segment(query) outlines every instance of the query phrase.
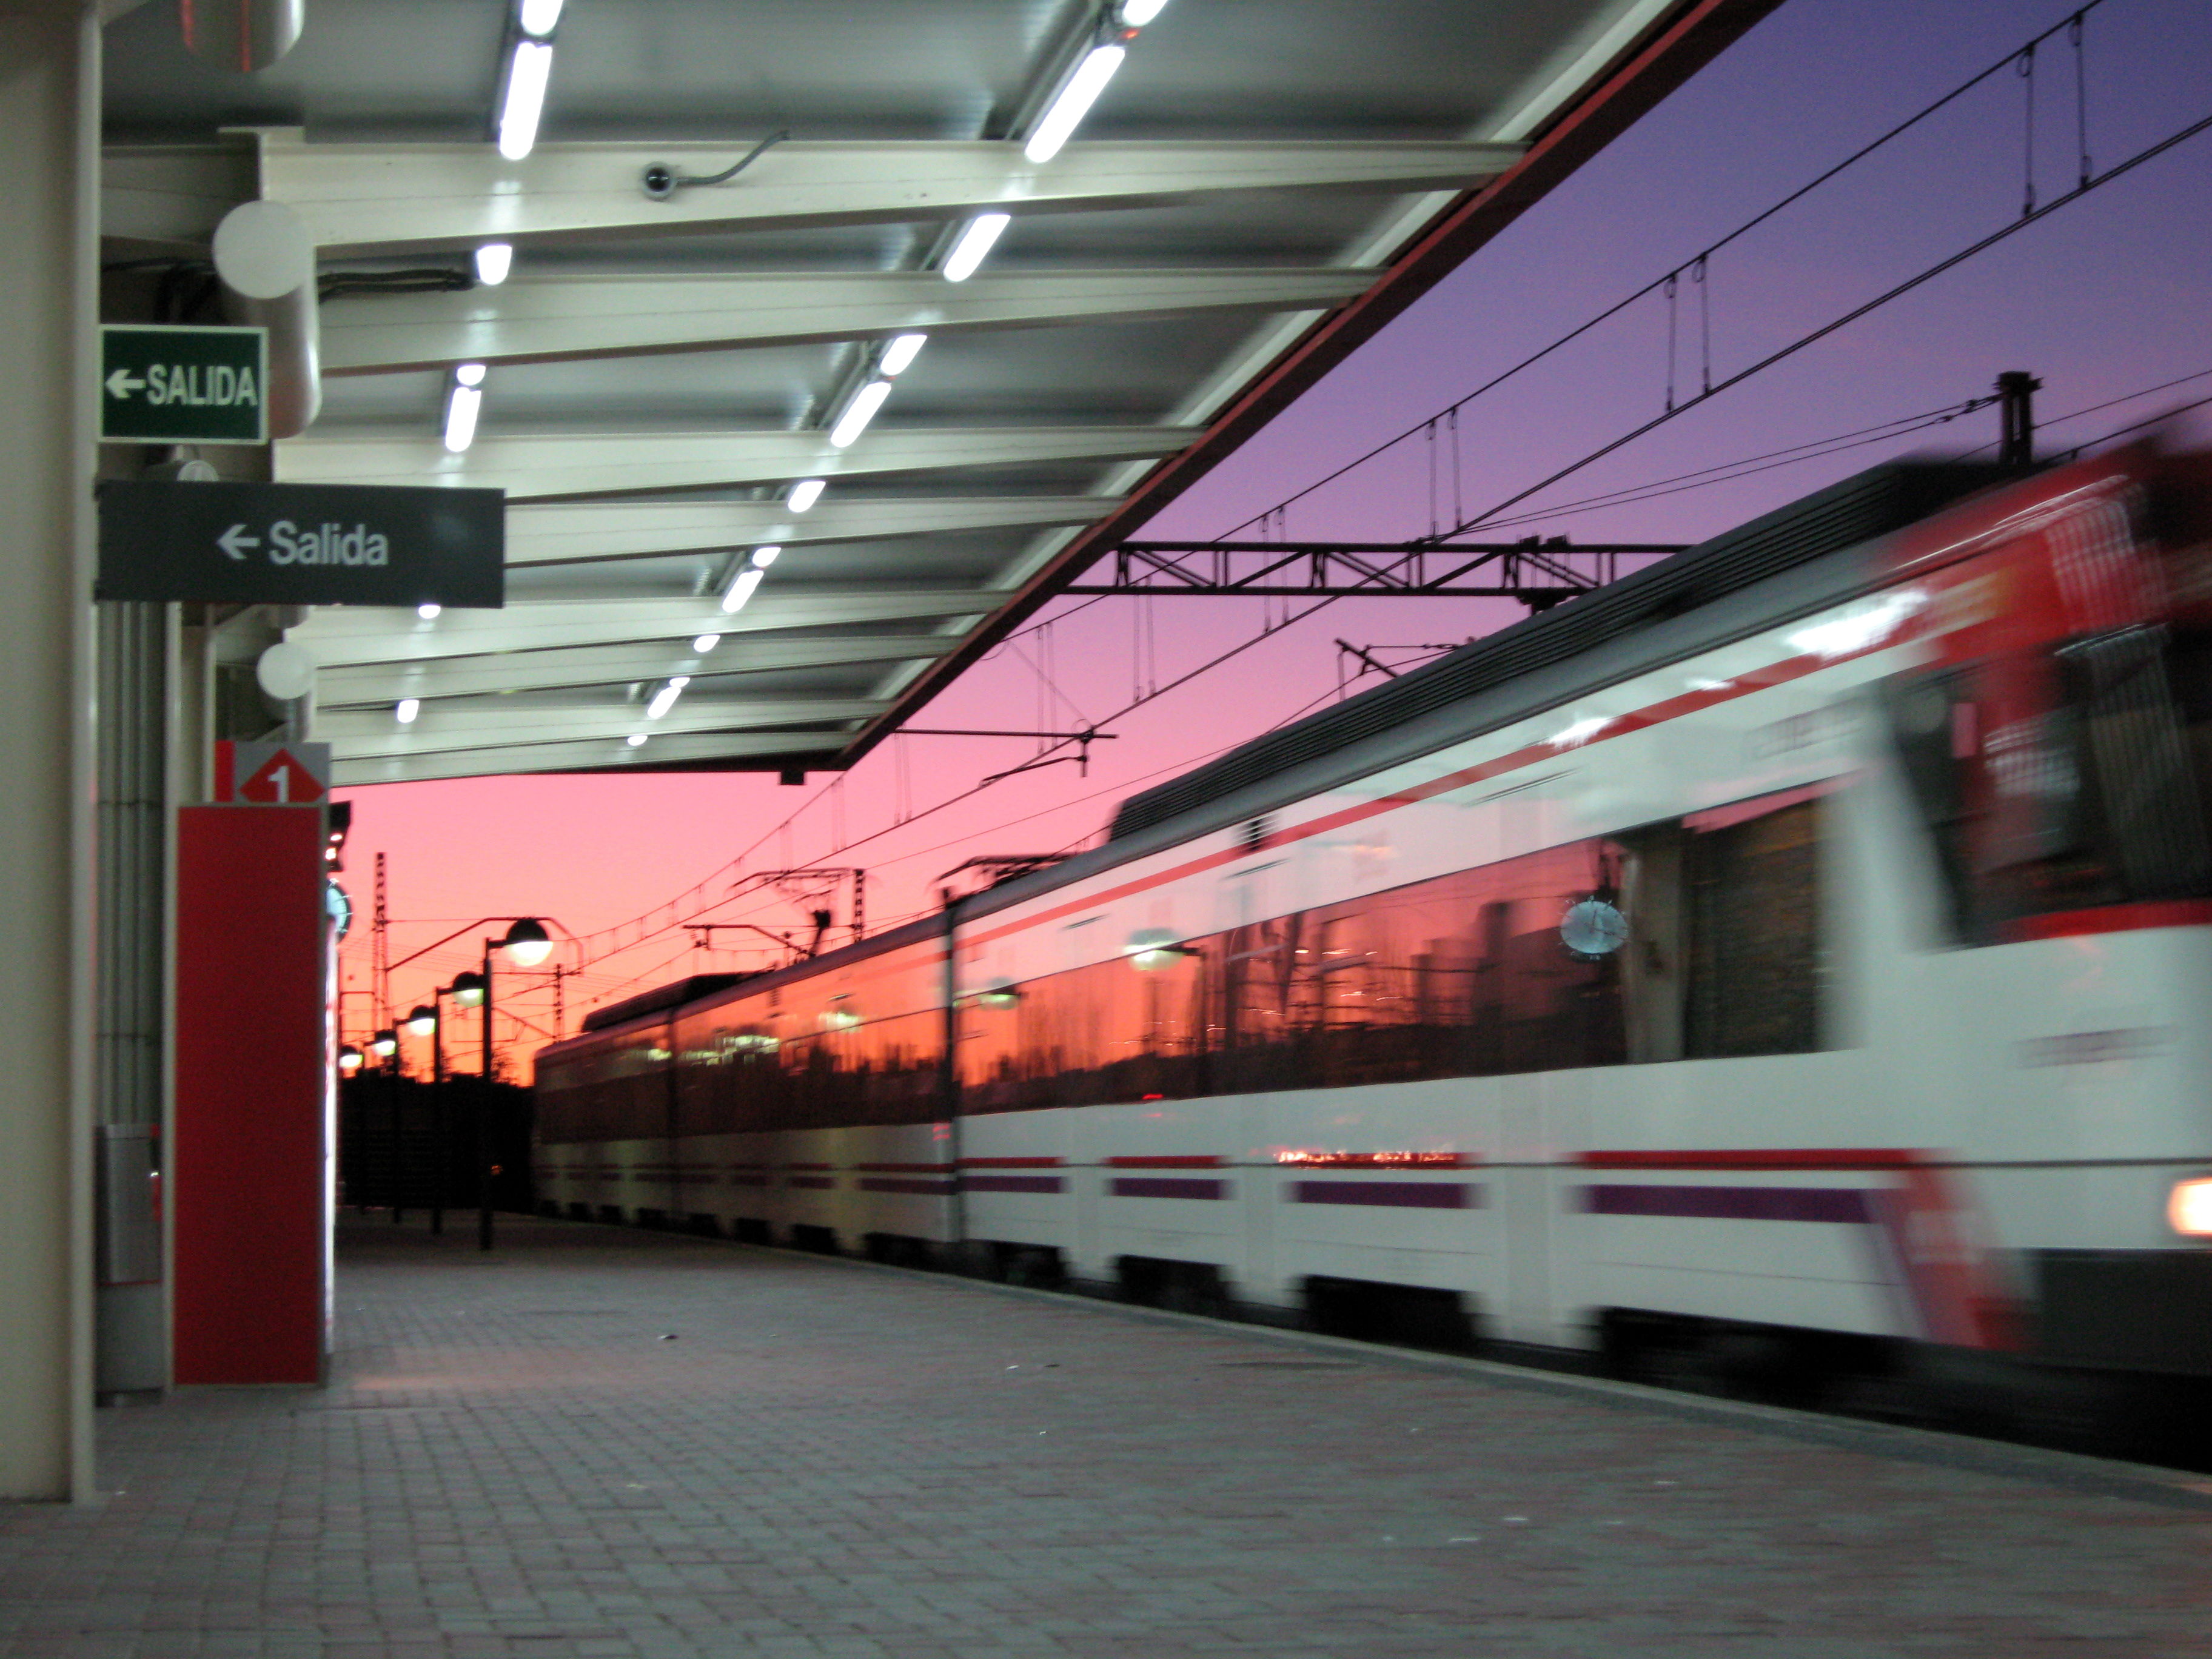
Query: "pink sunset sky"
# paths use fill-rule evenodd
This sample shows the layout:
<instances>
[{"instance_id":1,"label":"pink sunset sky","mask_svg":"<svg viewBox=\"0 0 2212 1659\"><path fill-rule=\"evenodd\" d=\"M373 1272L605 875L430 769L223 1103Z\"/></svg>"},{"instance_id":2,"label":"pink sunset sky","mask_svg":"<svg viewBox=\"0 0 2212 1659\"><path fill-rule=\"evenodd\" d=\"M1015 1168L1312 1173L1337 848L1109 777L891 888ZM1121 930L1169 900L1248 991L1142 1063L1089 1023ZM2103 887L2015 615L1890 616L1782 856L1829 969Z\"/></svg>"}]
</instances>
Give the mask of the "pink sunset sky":
<instances>
[{"instance_id":1,"label":"pink sunset sky","mask_svg":"<svg viewBox=\"0 0 2212 1659\"><path fill-rule=\"evenodd\" d=\"M1363 647L1449 644L1516 618L1520 607L1498 602L1341 601L1104 728L1085 777L1067 763L1018 775L932 811L1036 752L1021 740L894 737L848 775L786 788L770 774L520 777L356 788L345 882L362 915L343 955L347 990L369 989L368 915L376 853L386 854L395 959L479 915L541 915L584 935L652 913L704 881L716 900L746 872L812 864L865 866L871 931L932 908L938 876L977 854L1048 853L1090 843L1121 799L1335 696L1341 639ZM1151 536L1217 538L1445 404L1686 258L2070 9L2017 0L1790 0L1153 521ZM2010 368L2039 375L2043 447L2062 449L2212 393L2212 133L2180 145L1872 315L1544 492L1511 534L1692 543L1896 453L1968 449L1995 439L1995 413L1606 509L1567 504L1965 403ZM1709 269L1713 373L1724 377L2018 216L2026 176L2022 82L1999 75L1918 131L1714 257ZM1049 606L1060 621L1003 647L930 706L924 725L1070 728L1094 722L1261 629L1260 600L1112 599ZM1662 411L1666 386L1666 314L1655 296L1462 413L1462 496L1485 509ZM2087 19L2088 141L2099 169L2211 112L2212 10L2197 0L2106 0ZM1417 439L1290 508L1286 533L1395 540L1430 531L1427 455ZM772 951L701 950L678 928L588 958L562 988L567 1030L590 1006L686 974L770 965ZM2077 172L2072 52L2062 36L2043 52L2033 161L2040 200L2069 191ZM520 974L502 981L499 1042L516 1061L555 1027L549 981ZM398 1014L475 957L474 934L394 976ZM754 894L696 912L805 932L799 906ZM1685 292L1677 392L1697 380L1698 332ZM369 999L347 997L348 1037L361 1040ZM2178 417L2185 441L2212 440L2200 410Z\"/></svg>"}]
</instances>

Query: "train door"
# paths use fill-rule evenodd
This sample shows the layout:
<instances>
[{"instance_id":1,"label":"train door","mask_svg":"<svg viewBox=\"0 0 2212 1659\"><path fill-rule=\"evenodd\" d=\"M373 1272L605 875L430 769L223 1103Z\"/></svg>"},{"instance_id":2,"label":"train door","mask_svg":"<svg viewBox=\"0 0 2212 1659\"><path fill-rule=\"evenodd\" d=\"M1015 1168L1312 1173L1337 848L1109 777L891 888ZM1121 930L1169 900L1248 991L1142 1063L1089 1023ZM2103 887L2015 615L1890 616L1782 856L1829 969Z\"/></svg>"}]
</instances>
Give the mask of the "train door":
<instances>
[{"instance_id":1,"label":"train door","mask_svg":"<svg viewBox=\"0 0 2212 1659\"><path fill-rule=\"evenodd\" d=\"M1554 1180L1550 1164L1545 1120L1545 1075L1530 1072L1498 1079L1499 1110L1497 1161L1489 1186L1497 1209L1501 1246L1495 1334L1510 1342L1546 1343L1553 1340L1550 1257Z\"/></svg>"}]
</instances>

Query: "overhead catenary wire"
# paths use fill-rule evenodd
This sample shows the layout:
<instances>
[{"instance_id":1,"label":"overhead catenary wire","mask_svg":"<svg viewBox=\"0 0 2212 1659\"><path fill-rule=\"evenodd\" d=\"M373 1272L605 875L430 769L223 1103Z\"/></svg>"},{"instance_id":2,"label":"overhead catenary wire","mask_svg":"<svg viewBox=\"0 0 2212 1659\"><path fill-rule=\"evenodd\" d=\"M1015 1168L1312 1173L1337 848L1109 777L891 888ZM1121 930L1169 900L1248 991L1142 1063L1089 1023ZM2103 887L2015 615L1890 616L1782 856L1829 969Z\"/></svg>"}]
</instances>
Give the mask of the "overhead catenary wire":
<instances>
[{"instance_id":1,"label":"overhead catenary wire","mask_svg":"<svg viewBox=\"0 0 2212 1659\"><path fill-rule=\"evenodd\" d=\"M1970 399L1944 412L1918 418L1910 424L1895 423L1874 432L1874 435L1823 441L1648 483L1545 507L1522 514L1486 520L1483 527L1492 531L1554 520L1565 514L1632 505L1751 477L1778 469L1824 459L1868 446L1888 442L1949 422L1997 402L1993 395Z\"/></svg>"},{"instance_id":2,"label":"overhead catenary wire","mask_svg":"<svg viewBox=\"0 0 2212 1659\"><path fill-rule=\"evenodd\" d=\"M2207 368L2104 400L2062 415L2040 418L2035 423L2039 432L2166 391L2212 376L2212 368ZM2124 433L2161 422L2171 416L2202 406L2203 399L2182 404L2118 431ZM1971 456L2000 447L1996 440L1965 452ZM2107 434L2104 437L2086 441L2085 446L2106 441L2117 434Z\"/></svg>"},{"instance_id":3,"label":"overhead catenary wire","mask_svg":"<svg viewBox=\"0 0 2212 1659\"><path fill-rule=\"evenodd\" d=\"M2169 150L2212 128L2212 115L2207 115L2136 152L2075 189L2035 209L1805 334L1716 384L1711 390L1641 424L1445 532L1447 536L1461 535L1488 525L1499 514L1729 389L1776 365L2014 235Z\"/></svg>"},{"instance_id":4,"label":"overhead catenary wire","mask_svg":"<svg viewBox=\"0 0 2212 1659\"><path fill-rule=\"evenodd\" d=\"M2088 449L2163 423L2176 416L2212 404L2212 395L2160 411L2155 415L2085 441L2068 452L2070 455L2078 456Z\"/></svg>"},{"instance_id":5,"label":"overhead catenary wire","mask_svg":"<svg viewBox=\"0 0 2212 1659\"><path fill-rule=\"evenodd\" d=\"M1661 275L1496 374L1437 413L1411 425L1319 479L1221 533L1218 539L1226 539L1314 493L1415 435L1438 416L1459 410L1523 373L1674 281L1683 271L1709 261L1712 256L1865 160L2016 63L2023 48L2017 46L1962 82ZM2075 26L2105 1L2090 0L2067 18L2031 38L2029 47ZM2085 128L2081 152L2087 155Z\"/></svg>"}]
</instances>

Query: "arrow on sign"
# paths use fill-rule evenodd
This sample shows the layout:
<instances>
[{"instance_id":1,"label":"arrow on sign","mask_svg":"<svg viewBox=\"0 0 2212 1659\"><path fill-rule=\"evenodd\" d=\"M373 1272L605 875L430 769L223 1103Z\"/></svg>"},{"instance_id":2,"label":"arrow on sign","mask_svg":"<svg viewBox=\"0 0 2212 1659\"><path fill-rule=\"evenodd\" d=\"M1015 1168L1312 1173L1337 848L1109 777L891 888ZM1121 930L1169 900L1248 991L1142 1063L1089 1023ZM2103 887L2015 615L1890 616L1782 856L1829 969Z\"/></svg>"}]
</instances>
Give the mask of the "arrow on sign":
<instances>
[{"instance_id":1,"label":"arrow on sign","mask_svg":"<svg viewBox=\"0 0 2212 1659\"><path fill-rule=\"evenodd\" d=\"M243 561L246 556L245 550L257 548L261 544L261 538L244 534L246 524L240 523L233 525L217 538L217 544L232 560Z\"/></svg>"},{"instance_id":2,"label":"arrow on sign","mask_svg":"<svg viewBox=\"0 0 2212 1659\"><path fill-rule=\"evenodd\" d=\"M143 389L147 383L144 379L131 376L124 368L118 368L106 378L106 386L110 396L118 399L127 398L132 392Z\"/></svg>"}]
</instances>

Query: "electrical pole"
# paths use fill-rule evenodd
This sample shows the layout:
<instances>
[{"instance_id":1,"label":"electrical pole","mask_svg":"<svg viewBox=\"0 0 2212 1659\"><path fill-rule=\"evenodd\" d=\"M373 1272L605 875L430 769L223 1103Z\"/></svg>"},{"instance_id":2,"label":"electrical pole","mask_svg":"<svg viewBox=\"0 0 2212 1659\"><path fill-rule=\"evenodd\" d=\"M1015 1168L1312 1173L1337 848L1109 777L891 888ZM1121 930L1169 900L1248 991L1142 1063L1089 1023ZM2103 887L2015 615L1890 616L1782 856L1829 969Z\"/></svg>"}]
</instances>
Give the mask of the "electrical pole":
<instances>
[{"instance_id":1,"label":"electrical pole","mask_svg":"<svg viewBox=\"0 0 2212 1659\"><path fill-rule=\"evenodd\" d=\"M377 1013L372 1030L392 1029L390 999L390 976L386 870L386 854L381 850L375 854L374 908L371 936L372 951L372 971Z\"/></svg>"},{"instance_id":2,"label":"electrical pole","mask_svg":"<svg viewBox=\"0 0 2212 1659\"><path fill-rule=\"evenodd\" d=\"M494 1000L492 975L495 940L485 939L481 969L483 977L481 1089L477 1117L477 1156L479 1206L477 1239L479 1251L490 1251L494 1247L492 1153L494 1147L492 1117L495 1089L493 1026Z\"/></svg>"},{"instance_id":3,"label":"electrical pole","mask_svg":"<svg viewBox=\"0 0 2212 1659\"><path fill-rule=\"evenodd\" d=\"M2024 470L2034 465L2033 395L2044 383L2023 371L2001 373L1996 383L2001 413L2000 465Z\"/></svg>"}]
</instances>

